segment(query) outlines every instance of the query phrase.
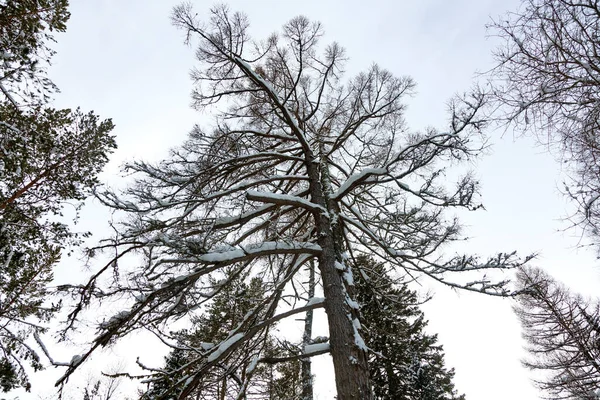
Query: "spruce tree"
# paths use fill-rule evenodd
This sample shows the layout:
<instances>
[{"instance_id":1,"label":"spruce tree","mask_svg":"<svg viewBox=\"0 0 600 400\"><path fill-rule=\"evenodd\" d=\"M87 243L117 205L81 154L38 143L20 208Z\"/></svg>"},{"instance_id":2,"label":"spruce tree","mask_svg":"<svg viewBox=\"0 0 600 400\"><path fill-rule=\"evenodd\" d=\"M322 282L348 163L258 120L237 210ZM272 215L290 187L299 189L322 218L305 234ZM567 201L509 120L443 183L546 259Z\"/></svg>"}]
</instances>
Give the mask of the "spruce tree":
<instances>
[{"instance_id":1,"label":"spruce tree","mask_svg":"<svg viewBox=\"0 0 600 400\"><path fill-rule=\"evenodd\" d=\"M425 331L427 324L423 313L418 306L418 295L403 283L396 283L387 275L384 264L377 263L372 259L364 256L359 258L353 266L356 279L355 284L358 301L361 305L362 318L366 344L369 348L369 370L376 399L387 400L464 400L464 395L457 395L453 382L454 371L445 367L442 346L437 343L437 335L428 335Z\"/></svg>"},{"instance_id":2,"label":"spruce tree","mask_svg":"<svg viewBox=\"0 0 600 400\"><path fill-rule=\"evenodd\" d=\"M445 368L443 349L437 342L437 336L425 333L427 322L419 306L418 295L403 283L395 282L387 276L384 265L364 256L358 258L353 267L357 297L362 306L361 311L366 330L365 341L370 350L369 368L376 400L464 400L466 396L457 394L453 382L454 370ZM257 280L253 280L249 285L238 283L223 290L215 299L204 315L196 320L191 330L178 332L180 347L170 352L165 361L164 371L182 370L176 375L180 380L185 374L184 369L189 360L186 354L194 347L211 345L223 339L229 330L262 294ZM305 381L302 377L301 364L297 359L274 363L285 358L272 356L282 353L283 349L274 345L274 338L270 347L263 352L262 360L273 359L272 363L266 364L254 378L248 392L248 398L279 400L301 399L306 391ZM237 391L222 390L232 384L237 388L238 384L232 377L239 373L223 369L223 374L229 373L231 378L221 378L221 385L214 385L215 378L206 376L209 386L201 386L185 399L236 399ZM174 394L169 397L159 397L178 384L177 380L167 378L154 381L145 398L152 399L156 398L177 399ZM294 354L300 352L287 342L287 350Z\"/></svg>"},{"instance_id":3,"label":"spruce tree","mask_svg":"<svg viewBox=\"0 0 600 400\"><path fill-rule=\"evenodd\" d=\"M182 330L174 334L179 345L165 357L165 364L163 368L166 372L161 378L153 380L143 399L178 399L180 388L185 382L185 377L195 372L196 363L191 362L199 349L207 349L227 338L229 334L244 318L248 312L252 310L254 304L264 300L264 290L260 279L255 278L246 283L242 280L237 280L231 284L223 287L212 303L206 307L205 312L193 320L190 329ZM185 399L236 399L241 389L249 399L293 400L297 398L296 394L300 389L300 362L296 360L285 363L279 368L272 363L256 365L258 358L274 358L286 351L271 337L264 348L256 347L243 347L235 351L235 358L243 360L240 367L234 368L227 364L222 363L205 373L200 383L192 393L187 395ZM245 381L249 381L245 388L241 388ZM252 374L252 378L247 378L246 374Z\"/></svg>"}]
</instances>

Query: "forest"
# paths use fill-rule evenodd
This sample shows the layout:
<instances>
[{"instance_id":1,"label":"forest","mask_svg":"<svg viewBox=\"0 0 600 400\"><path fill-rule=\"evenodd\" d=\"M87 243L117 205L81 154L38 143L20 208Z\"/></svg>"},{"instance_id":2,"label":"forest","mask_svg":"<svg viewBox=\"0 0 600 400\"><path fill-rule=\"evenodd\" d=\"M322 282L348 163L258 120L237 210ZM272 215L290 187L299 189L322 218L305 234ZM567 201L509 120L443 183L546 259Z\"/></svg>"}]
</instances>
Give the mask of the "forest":
<instances>
[{"instance_id":1,"label":"forest","mask_svg":"<svg viewBox=\"0 0 600 400\"><path fill-rule=\"evenodd\" d=\"M448 400L517 398L600 400L600 300L597 296L600 210L600 67L600 4L594 0L517 0L501 4L428 0L416 5L382 1L279 3L270 0L216 4L143 1L0 0L0 395L1 399L280 400Z\"/></svg>"}]
</instances>

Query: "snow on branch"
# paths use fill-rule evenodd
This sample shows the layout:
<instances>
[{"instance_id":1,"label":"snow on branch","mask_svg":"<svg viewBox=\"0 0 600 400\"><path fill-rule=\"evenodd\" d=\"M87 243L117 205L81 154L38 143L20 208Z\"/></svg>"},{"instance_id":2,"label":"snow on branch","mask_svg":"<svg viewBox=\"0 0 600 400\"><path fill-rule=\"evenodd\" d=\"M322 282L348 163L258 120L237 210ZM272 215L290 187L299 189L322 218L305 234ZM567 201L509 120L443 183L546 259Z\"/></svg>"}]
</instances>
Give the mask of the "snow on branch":
<instances>
[{"instance_id":1,"label":"snow on branch","mask_svg":"<svg viewBox=\"0 0 600 400\"><path fill-rule=\"evenodd\" d=\"M366 181L370 177L374 175L384 175L388 173L387 168L367 168L358 173L351 176L343 183L332 197L334 199L339 200L346 194L355 187Z\"/></svg>"},{"instance_id":2,"label":"snow on branch","mask_svg":"<svg viewBox=\"0 0 600 400\"><path fill-rule=\"evenodd\" d=\"M253 201L258 201L266 203L270 203L280 205L290 205L298 207L301 207L313 212L319 212L325 215L328 214L327 210L322 206L313 203L303 198L291 195L279 194L249 190L247 193L247 199Z\"/></svg>"},{"instance_id":3,"label":"snow on branch","mask_svg":"<svg viewBox=\"0 0 600 400\"><path fill-rule=\"evenodd\" d=\"M41 339L38 332L34 330L33 336L35 340L42 350L42 351L53 366L64 366L69 367L73 363L69 362L59 362L54 360L51 356L47 348Z\"/></svg>"},{"instance_id":4,"label":"snow on branch","mask_svg":"<svg viewBox=\"0 0 600 400\"><path fill-rule=\"evenodd\" d=\"M215 221L214 228L225 228L236 225L242 225L253 219L257 217L268 213L276 209L277 206L274 204L269 204L251 211L241 214L230 217L223 217L219 218Z\"/></svg>"},{"instance_id":5,"label":"snow on branch","mask_svg":"<svg viewBox=\"0 0 600 400\"><path fill-rule=\"evenodd\" d=\"M231 250L220 252L213 252L204 254L198 258L199 260L206 263L226 263L228 264L242 261L266 255L285 254L298 254L307 253L316 255L321 252L321 247L315 243L303 242L282 242L268 241L262 243L244 246Z\"/></svg>"}]
</instances>

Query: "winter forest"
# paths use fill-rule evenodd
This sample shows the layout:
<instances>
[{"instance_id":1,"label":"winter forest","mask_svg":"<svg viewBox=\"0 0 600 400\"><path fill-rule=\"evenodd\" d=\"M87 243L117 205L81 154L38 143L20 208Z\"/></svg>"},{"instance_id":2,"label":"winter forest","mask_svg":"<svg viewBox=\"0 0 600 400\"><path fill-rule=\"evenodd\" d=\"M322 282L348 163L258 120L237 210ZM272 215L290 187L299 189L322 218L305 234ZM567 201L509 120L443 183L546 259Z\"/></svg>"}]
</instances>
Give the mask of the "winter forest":
<instances>
[{"instance_id":1,"label":"winter forest","mask_svg":"<svg viewBox=\"0 0 600 400\"><path fill-rule=\"evenodd\" d=\"M171 400L351 400L600 399L600 312L598 255L600 251L600 7L596 0L427 1L411 2L308 1L292 3L263 0L220 3L164 1L0 0L0 399Z\"/></svg>"}]
</instances>

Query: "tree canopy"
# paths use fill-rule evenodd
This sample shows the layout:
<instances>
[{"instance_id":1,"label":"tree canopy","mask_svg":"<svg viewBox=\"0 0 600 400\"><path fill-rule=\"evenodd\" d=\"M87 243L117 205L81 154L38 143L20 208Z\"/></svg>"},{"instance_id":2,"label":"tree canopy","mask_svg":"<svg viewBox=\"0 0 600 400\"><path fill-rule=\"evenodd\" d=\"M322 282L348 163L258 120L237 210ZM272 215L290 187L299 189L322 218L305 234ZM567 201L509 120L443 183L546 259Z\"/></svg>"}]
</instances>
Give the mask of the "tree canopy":
<instances>
[{"instance_id":1,"label":"tree canopy","mask_svg":"<svg viewBox=\"0 0 600 400\"><path fill-rule=\"evenodd\" d=\"M190 6L182 5L174 9L173 20L196 46L200 66L193 71L195 108L213 111L214 122L209 130L196 125L183 145L172 149L171 156L158 164L137 161L127 166L136 181L122 193L104 192L99 199L124 217L114 236L95 249L110 249L115 256L85 285L72 288L81 298L69 317L73 325L92 298L128 297L130 305L98 326L98 334L87 351L69 366L59 385L98 348L141 328L154 332L165 343L176 348L177 338L163 328L174 320L190 320L224 287L240 276L259 277L264 284L265 296L223 340L207 348L195 348L194 371L185 378L180 397L193 392L207 372L223 363L240 367L234 356L241 347L262 348L265 335L275 322L323 306L328 319L329 342L305 347L305 357L329 351L333 357L338 399L371 399L368 358L350 261L365 253L386 264L386 268L401 274L427 276L452 287L500 296L512 295L505 279L494 281L476 272L512 268L525 262L511 253L501 253L486 259L467 254L444 255L445 244L462 238L458 221L445 213L448 209L477 210L477 182L469 173L450 185L445 175L448 164L473 159L482 148L480 110L483 100L479 95L452 101L447 128L413 132L405 125L403 99L413 91L414 83L409 77L397 77L376 65L350 79L342 75L346 55L339 43L321 46L322 26L301 16L287 22L280 33L260 42L249 38L247 17L221 6L212 9L208 23L200 22ZM325 298L308 298L303 267L314 260ZM99 277L112 269L114 278L106 288ZM122 261L128 253L142 256L137 264Z\"/></svg>"},{"instance_id":2,"label":"tree canopy","mask_svg":"<svg viewBox=\"0 0 600 400\"><path fill-rule=\"evenodd\" d=\"M600 100L598 96L600 81L600 63L598 56L600 49L600 5L594 0L524 0L520 10L493 22L490 27L491 32L499 37L504 44L496 50L497 67L492 70L493 96L501 106L499 115L512 126L524 132L534 133L540 142L549 145L558 157L568 165L570 177L566 183L566 194L574 200L578 208L571 221L592 237L594 247L598 241L600 179L599 134Z\"/></svg>"},{"instance_id":3,"label":"tree canopy","mask_svg":"<svg viewBox=\"0 0 600 400\"><path fill-rule=\"evenodd\" d=\"M541 270L533 268L523 268L518 275L520 285L526 289L515 309L521 321L528 346L529 357L524 360L524 365L531 369L542 373L535 381L538 387L544 391L548 399L598 399L600 395L600 346L600 302L596 300L586 300L582 296L574 294Z\"/></svg>"},{"instance_id":4,"label":"tree canopy","mask_svg":"<svg viewBox=\"0 0 600 400\"><path fill-rule=\"evenodd\" d=\"M491 26L492 32L499 36L504 44L496 51L497 67L492 70L494 95L502 119L523 132L534 133L539 141L549 146L567 166L568 179L564 191L577 207L570 220L591 239L591 245L599 249L600 196L599 131L600 103L600 62L598 56L600 49L600 5L595 0L525 0L521 9L494 22ZM521 321L528 344L529 356L523 364L543 375L536 377L536 383L552 399L597 399L599 356L597 338L598 301L587 301L559 284L541 270L523 269L518 276L523 288L530 287L520 299L516 312Z\"/></svg>"},{"instance_id":5,"label":"tree canopy","mask_svg":"<svg viewBox=\"0 0 600 400\"><path fill-rule=\"evenodd\" d=\"M59 309L59 301L51 303L49 285L52 280L53 267L59 261L63 248L80 243L85 234L74 232L63 217L64 207L72 207L76 213L98 183L97 177L115 146L114 138L110 134L114 124L109 120L101 121L95 114L67 109L54 109L47 104L56 88L44 71L53 53L48 43L53 41L52 32L64 32L69 15L67 0L2 0L0 4L0 263L0 350L2 389L6 391L21 386L30 387L25 367L27 363L36 371L43 365L37 352L29 341L31 334L37 339L46 329L44 324Z\"/></svg>"}]
</instances>

